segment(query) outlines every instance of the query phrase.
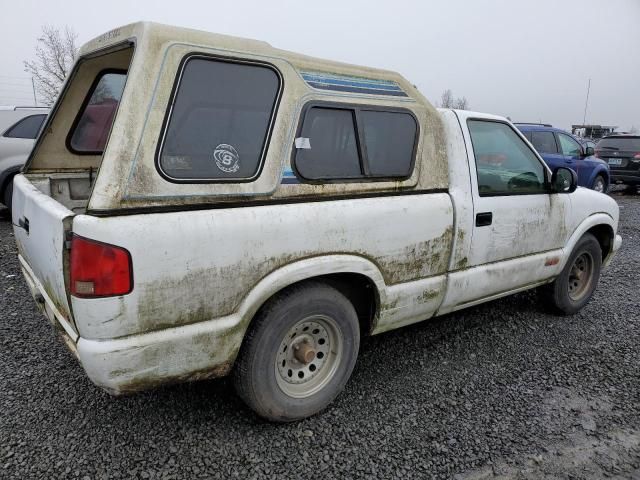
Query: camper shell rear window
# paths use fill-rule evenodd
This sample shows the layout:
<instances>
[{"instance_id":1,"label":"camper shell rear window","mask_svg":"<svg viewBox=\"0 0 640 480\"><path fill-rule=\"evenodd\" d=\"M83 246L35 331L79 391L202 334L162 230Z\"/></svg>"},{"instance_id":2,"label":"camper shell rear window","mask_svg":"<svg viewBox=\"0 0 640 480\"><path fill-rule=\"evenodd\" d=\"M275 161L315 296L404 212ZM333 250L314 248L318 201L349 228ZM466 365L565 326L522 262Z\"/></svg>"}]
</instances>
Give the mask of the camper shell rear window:
<instances>
[{"instance_id":1,"label":"camper shell rear window","mask_svg":"<svg viewBox=\"0 0 640 480\"><path fill-rule=\"evenodd\" d=\"M104 150L114 118L120 102L124 88L127 75L127 70L118 70L110 69L101 71L96 78L73 124L67 139L67 147L73 153L80 155L101 155Z\"/></svg>"}]
</instances>

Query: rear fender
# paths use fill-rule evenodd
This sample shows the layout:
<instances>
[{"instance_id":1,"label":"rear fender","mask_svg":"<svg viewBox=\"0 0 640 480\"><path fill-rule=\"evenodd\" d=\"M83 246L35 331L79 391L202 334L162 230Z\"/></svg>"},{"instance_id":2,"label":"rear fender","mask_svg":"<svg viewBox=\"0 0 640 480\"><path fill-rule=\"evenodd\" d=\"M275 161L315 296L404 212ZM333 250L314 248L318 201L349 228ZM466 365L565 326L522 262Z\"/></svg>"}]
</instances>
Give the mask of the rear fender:
<instances>
[{"instance_id":1,"label":"rear fender","mask_svg":"<svg viewBox=\"0 0 640 480\"><path fill-rule=\"evenodd\" d=\"M382 274L375 264L364 258L350 255L326 255L304 259L288 264L272 272L257 283L241 302L237 311L247 325L261 306L270 298L283 289L298 282L330 274L347 273L360 274L368 278L375 285L381 305L386 301L387 290Z\"/></svg>"}]
</instances>

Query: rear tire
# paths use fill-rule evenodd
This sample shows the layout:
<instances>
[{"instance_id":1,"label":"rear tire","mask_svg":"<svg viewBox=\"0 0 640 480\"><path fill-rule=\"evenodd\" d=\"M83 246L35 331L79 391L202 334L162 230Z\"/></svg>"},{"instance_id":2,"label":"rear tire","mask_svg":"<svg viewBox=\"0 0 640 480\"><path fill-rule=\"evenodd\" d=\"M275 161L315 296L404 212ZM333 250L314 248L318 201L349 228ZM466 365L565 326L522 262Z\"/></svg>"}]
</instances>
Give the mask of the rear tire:
<instances>
[{"instance_id":1,"label":"rear tire","mask_svg":"<svg viewBox=\"0 0 640 480\"><path fill-rule=\"evenodd\" d=\"M11 211L12 198L13 188L13 179L11 178L8 182L3 193L3 202L6 207Z\"/></svg>"},{"instance_id":2,"label":"rear tire","mask_svg":"<svg viewBox=\"0 0 640 480\"><path fill-rule=\"evenodd\" d=\"M597 175L594 180L591 188L596 191L602 193L607 193L607 183L605 179L602 175Z\"/></svg>"},{"instance_id":3,"label":"rear tire","mask_svg":"<svg viewBox=\"0 0 640 480\"><path fill-rule=\"evenodd\" d=\"M351 302L337 290L321 282L309 282L284 290L261 308L245 337L234 372L234 381L237 393L257 414L271 421L282 422L294 421L316 414L330 404L341 391L352 373L357 357L360 338L358 316Z\"/></svg>"},{"instance_id":4,"label":"rear tire","mask_svg":"<svg viewBox=\"0 0 640 480\"><path fill-rule=\"evenodd\" d=\"M570 256L564 268L555 281L543 287L543 294L557 312L566 315L572 315L578 312L589 302L598 283L602 264L602 253L600 245L596 238L591 233L586 233L578 242Z\"/></svg>"}]
</instances>

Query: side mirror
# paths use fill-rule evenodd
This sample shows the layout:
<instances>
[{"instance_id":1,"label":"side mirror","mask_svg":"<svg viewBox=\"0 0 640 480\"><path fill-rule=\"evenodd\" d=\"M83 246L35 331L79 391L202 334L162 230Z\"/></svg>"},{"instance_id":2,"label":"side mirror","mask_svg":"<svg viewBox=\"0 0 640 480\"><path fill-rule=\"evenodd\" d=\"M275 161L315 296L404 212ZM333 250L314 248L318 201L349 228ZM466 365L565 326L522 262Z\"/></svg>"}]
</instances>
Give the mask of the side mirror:
<instances>
[{"instance_id":1,"label":"side mirror","mask_svg":"<svg viewBox=\"0 0 640 480\"><path fill-rule=\"evenodd\" d=\"M586 157L593 156L595 152L593 147L588 146L588 147L585 148L584 155Z\"/></svg>"},{"instance_id":2,"label":"side mirror","mask_svg":"<svg viewBox=\"0 0 640 480\"><path fill-rule=\"evenodd\" d=\"M571 169L563 167L558 167L553 172L551 179L551 191L554 193L571 193L576 190L578 181L577 173Z\"/></svg>"}]
</instances>

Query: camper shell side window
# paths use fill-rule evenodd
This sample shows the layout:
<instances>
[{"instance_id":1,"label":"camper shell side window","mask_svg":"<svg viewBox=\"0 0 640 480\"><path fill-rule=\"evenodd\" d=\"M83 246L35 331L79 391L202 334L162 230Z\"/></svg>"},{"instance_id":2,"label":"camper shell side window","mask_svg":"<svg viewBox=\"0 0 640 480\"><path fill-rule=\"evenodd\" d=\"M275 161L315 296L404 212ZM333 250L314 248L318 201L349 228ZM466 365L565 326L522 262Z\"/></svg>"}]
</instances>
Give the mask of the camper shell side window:
<instances>
[{"instance_id":1,"label":"camper shell side window","mask_svg":"<svg viewBox=\"0 0 640 480\"><path fill-rule=\"evenodd\" d=\"M302 113L292 159L292 166L298 177L304 180L315 183L383 181L387 180L405 180L411 177L414 167L419 135L419 124L414 114L409 110L401 108L314 102L306 105Z\"/></svg>"},{"instance_id":2,"label":"camper shell side window","mask_svg":"<svg viewBox=\"0 0 640 480\"><path fill-rule=\"evenodd\" d=\"M171 97L170 106L166 114L156 157L156 166L161 175L168 181L176 183L250 182L260 175L283 85L282 77L275 67L265 63L216 57L199 54L190 54L182 62Z\"/></svg>"}]
</instances>

